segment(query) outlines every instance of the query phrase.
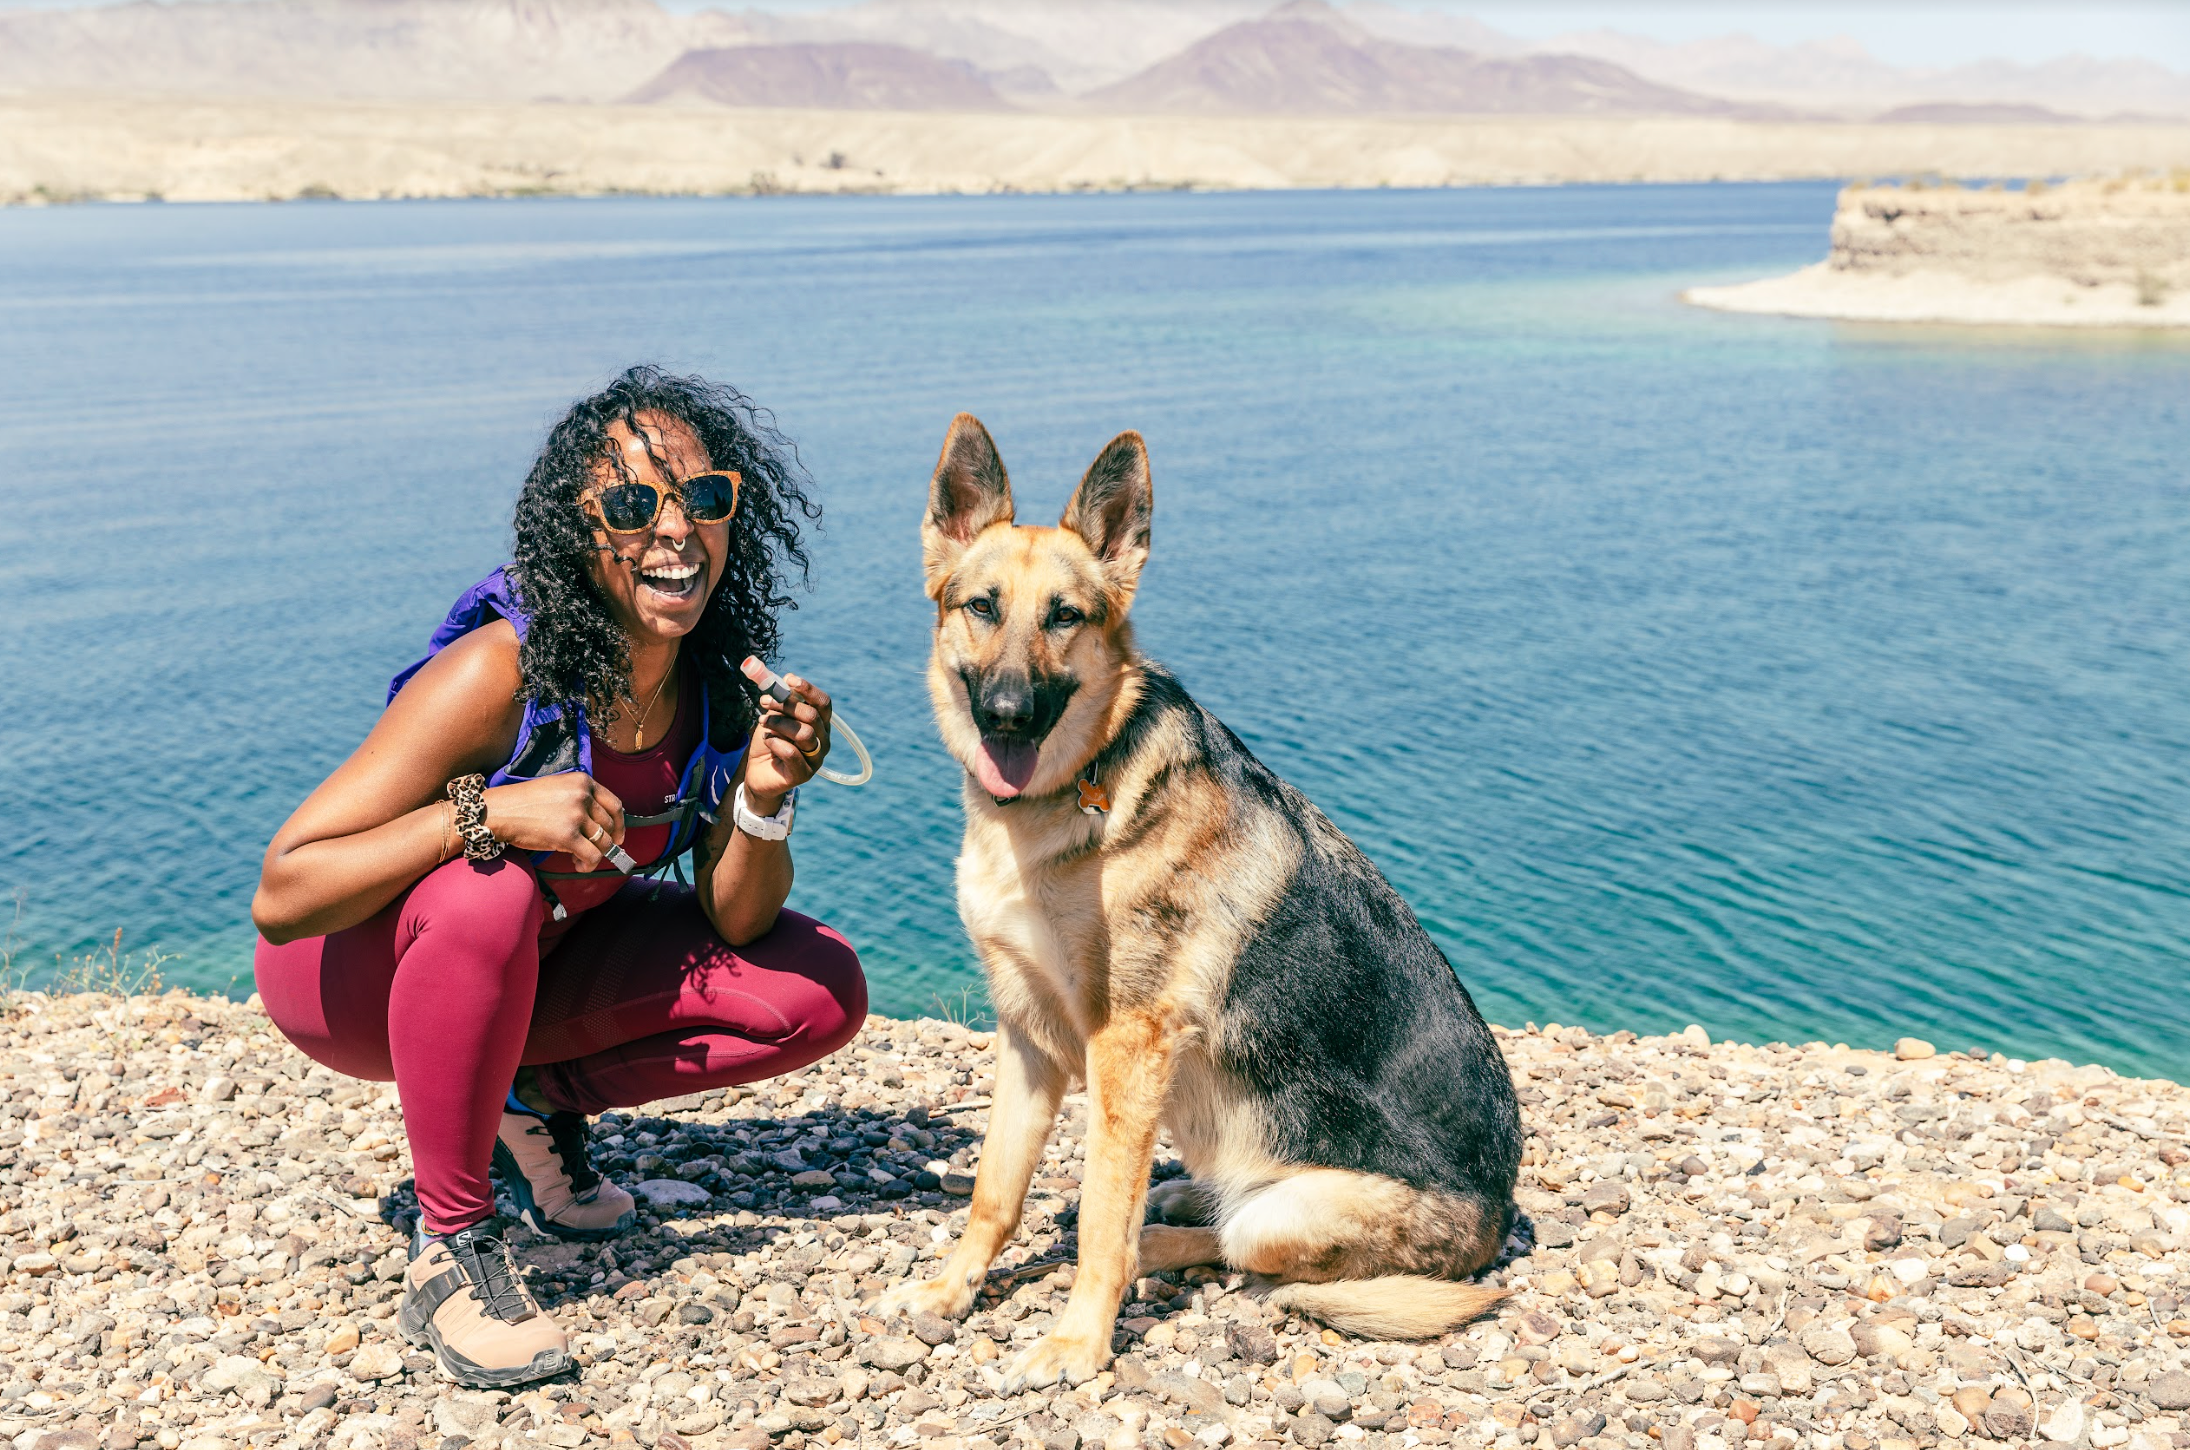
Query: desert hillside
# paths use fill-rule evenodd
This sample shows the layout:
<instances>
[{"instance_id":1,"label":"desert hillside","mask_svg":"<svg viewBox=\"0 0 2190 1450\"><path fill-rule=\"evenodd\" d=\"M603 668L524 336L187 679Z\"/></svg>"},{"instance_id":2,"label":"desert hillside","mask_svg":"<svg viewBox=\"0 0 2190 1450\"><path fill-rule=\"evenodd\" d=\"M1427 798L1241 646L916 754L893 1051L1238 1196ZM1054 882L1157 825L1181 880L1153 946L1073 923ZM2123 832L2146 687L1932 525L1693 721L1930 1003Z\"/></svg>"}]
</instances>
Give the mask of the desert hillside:
<instances>
[{"instance_id":1,"label":"desert hillside","mask_svg":"<svg viewBox=\"0 0 2190 1450\"><path fill-rule=\"evenodd\" d=\"M971 67L901 46L866 42L800 43L708 48L688 51L628 99L636 103L694 102L765 107L902 110L991 110L1007 105L988 81Z\"/></svg>"},{"instance_id":2,"label":"desert hillside","mask_svg":"<svg viewBox=\"0 0 2190 1450\"><path fill-rule=\"evenodd\" d=\"M750 42L761 38L747 22L725 15L673 16L649 0L182 0L173 4L123 4L74 9L0 10L0 94L89 89L112 94L420 100L466 97L476 101L616 100L651 80L688 49Z\"/></svg>"},{"instance_id":3,"label":"desert hillside","mask_svg":"<svg viewBox=\"0 0 2190 1450\"><path fill-rule=\"evenodd\" d=\"M1086 99L1095 108L1133 113L1260 114L1524 114L1726 115L1742 109L1732 103L1657 85L1611 62L1573 56L1489 56L1454 47L1407 44L1376 36L1346 20L1321 0L1296 0L1268 16L1228 27L1134 77L1090 93Z\"/></svg>"},{"instance_id":4,"label":"desert hillside","mask_svg":"<svg viewBox=\"0 0 2190 1450\"><path fill-rule=\"evenodd\" d=\"M1693 118L1422 119L1044 116L1018 114L603 106L478 106L34 99L0 102L0 203L100 199L194 201L607 193L702 194L773 192L972 193L1140 188L1300 188L1820 178L1868 174L2028 175L2190 166L2190 126L2014 127L1793 124Z\"/></svg>"},{"instance_id":5,"label":"desert hillside","mask_svg":"<svg viewBox=\"0 0 2190 1450\"><path fill-rule=\"evenodd\" d=\"M2055 177L2190 165L2190 81L2143 61L2066 60L1920 75L1896 71L1847 46L1659 45L1601 33L1530 46L1464 17L1367 0L1207 0L1188 6L1149 0L878 0L827 9L667 9L653 0L136 0L63 9L0 9L0 204L78 199L258 200L535 194L809 192L931 193L1143 188L1304 188L1886 176Z\"/></svg>"}]
</instances>

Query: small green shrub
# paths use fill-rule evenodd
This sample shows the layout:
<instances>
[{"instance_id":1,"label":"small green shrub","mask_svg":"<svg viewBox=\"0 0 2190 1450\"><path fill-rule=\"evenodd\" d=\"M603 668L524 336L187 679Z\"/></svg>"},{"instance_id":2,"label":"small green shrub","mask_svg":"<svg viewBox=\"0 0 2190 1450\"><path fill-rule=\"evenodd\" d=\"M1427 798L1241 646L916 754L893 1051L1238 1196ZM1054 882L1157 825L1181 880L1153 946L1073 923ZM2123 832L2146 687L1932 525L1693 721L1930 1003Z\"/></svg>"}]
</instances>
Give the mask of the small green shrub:
<instances>
[{"instance_id":1,"label":"small green shrub","mask_svg":"<svg viewBox=\"0 0 2190 1450\"><path fill-rule=\"evenodd\" d=\"M159 993L162 989L160 968L171 957L154 949L139 954L123 952L123 929L117 927L107 947L71 959L67 965L56 969L51 987L56 994L92 994L110 996L127 996Z\"/></svg>"},{"instance_id":2,"label":"small green shrub","mask_svg":"<svg viewBox=\"0 0 2190 1450\"><path fill-rule=\"evenodd\" d=\"M17 967L16 933L19 927L23 906L23 899L20 893L16 897L11 923L4 936L0 936L0 1017L11 1015L15 1008L15 997L23 990L25 969Z\"/></svg>"},{"instance_id":3,"label":"small green shrub","mask_svg":"<svg viewBox=\"0 0 2190 1450\"><path fill-rule=\"evenodd\" d=\"M949 998L937 993L932 998L932 1015L942 1020L971 1029L980 1030L993 1023L993 1013L983 991L967 985Z\"/></svg>"}]
</instances>

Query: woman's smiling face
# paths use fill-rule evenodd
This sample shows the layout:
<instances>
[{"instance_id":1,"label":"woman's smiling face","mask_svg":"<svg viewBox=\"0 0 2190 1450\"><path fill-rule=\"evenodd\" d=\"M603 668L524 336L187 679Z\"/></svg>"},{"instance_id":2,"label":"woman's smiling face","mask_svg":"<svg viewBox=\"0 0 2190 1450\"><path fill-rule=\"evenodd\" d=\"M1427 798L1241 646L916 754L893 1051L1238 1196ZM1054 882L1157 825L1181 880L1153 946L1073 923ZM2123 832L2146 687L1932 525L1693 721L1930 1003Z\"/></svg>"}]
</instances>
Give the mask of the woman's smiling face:
<instances>
[{"instance_id":1,"label":"woman's smiling face","mask_svg":"<svg viewBox=\"0 0 2190 1450\"><path fill-rule=\"evenodd\" d=\"M601 526L598 509L585 503L594 524L597 543L614 552L596 553L590 572L616 619L635 642L676 640L695 628L723 571L733 519L711 524L694 524L671 489L674 482L707 471L713 464L702 442L689 426L668 414L648 411L637 413L638 434L619 419L607 429L610 444L623 464L623 473L605 459L595 469L595 488L625 481L649 483L667 493L653 528L641 533L611 533Z\"/></svg>"}]
</instances>

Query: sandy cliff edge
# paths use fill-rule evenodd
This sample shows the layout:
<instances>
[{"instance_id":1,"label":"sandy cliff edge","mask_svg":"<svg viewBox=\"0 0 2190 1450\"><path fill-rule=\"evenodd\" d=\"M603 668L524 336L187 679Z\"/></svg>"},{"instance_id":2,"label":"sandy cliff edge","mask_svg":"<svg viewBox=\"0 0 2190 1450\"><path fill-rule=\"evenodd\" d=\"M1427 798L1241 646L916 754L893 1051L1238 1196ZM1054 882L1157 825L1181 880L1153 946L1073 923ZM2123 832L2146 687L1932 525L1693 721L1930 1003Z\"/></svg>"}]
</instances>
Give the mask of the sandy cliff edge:
<instances>
[{"instance_id":1,"label":"sandy cliff edge","mask_svg":"<svg viewBox=\"0 0 2190 1450\"><path fill-rule=\"evenodd\" d=\"M1842 193L1833 224L1829 259L1787 276L1734 285L1691 288L1682 296L1692 303L1721 310L1857 321L2149 328L2190 328L2190 171L2172 176L2005 191L1958 188L1850 187Z\"/></svg>"}]
</instances>

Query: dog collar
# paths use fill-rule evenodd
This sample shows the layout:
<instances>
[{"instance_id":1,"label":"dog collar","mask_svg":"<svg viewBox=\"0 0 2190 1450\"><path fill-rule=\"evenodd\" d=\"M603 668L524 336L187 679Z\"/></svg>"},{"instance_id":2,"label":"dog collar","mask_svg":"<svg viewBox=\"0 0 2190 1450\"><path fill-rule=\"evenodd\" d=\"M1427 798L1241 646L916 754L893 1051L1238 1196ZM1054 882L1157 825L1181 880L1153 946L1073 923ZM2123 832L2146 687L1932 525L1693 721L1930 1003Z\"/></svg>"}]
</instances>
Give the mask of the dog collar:
<instances>
[{"instance_id":1,"label":"dog collar","mask_svg":"<svg viewBox=\"0 0 2190 1450\"><path fill-rule=\"evenodd\" d=\"M1111 795L1096 781L1092 771L1076 780L1077 796L1077 808L1081 813L1089 815L1105 815L1112 809ZM999 807L1008 806L1025 797L991 797Z\"/></svg>"}]
</instances>

